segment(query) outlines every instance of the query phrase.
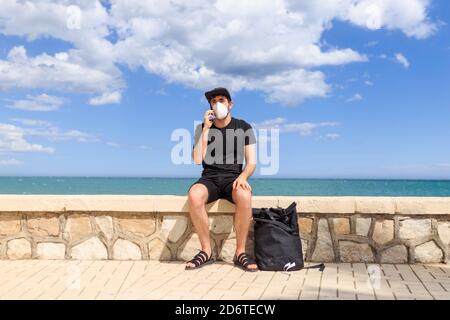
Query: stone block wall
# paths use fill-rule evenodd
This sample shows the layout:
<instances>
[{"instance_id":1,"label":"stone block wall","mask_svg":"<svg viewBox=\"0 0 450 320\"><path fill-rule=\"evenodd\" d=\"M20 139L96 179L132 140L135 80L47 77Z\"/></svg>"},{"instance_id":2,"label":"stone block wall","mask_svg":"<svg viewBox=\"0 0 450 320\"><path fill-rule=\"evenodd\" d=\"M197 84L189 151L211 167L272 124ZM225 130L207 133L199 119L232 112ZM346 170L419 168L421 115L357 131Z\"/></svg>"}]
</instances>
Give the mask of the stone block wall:
<instances>
[{"instance_id":1,"label":"stone block wall","mask_svg":"<svg viewBox=\"0 0 450 320\"><path fill-rule=\"evenodd\" d=\"M186 197L171 196L61 195L0 195L0 259L68 259L163 260L189 260L199 251L200 244L189 217ZM253 197L253 207L287 206L293 201L297 202L298 218L304 253L307 261L322 262L418 263L448 262L450 241L450 198L322 197ZM234 225L234 206L225 200L220 200L208 206L213 252L218 259L231 263L236 243ZM247 245L248 252L253 253L254 241L252 224Z\"/></svg>"},{"instance_id":2,"label":"stone block wall","mask_svg":"<svg viewBox=\"0 0 450 320\"><path fill-rule=\"evenodd\" d=\"M348 262L393 263L433 263L444 262L448 260L448 250L450 242L450 220L426 217L399 216L389 217L382 215L365 216L357 213L357 215L333 217L313 216L299 218L301 233L303 242L306 247L306 256L310 261L319 262Z\"/></svg>"}]
</instances>

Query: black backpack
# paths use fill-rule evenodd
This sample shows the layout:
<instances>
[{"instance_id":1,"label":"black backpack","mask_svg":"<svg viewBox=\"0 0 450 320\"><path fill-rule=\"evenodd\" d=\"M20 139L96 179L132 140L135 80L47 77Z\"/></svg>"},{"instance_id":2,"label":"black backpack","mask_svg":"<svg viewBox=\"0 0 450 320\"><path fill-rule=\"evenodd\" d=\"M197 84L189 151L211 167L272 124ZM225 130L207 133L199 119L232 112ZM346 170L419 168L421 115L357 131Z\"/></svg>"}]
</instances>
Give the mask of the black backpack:
<instances>
[{"instance_id":1,"label":"black backpack","mask_svg":"<svg viewBox=\"0 0 450 320\"><path fill-rule=\"evenodd\" d=\"M253 208L254 231L255 251L255 257L259 269L265 271L294 271L304 269L304 261L301 241L300 239L297 215L296 204L294 201L288 208L284 209L280 207L274 208L261 208L259 209ZM319 268L321 272L325 268L324 264L313 266L307 268Z\"/></svg>"}]
</instances>

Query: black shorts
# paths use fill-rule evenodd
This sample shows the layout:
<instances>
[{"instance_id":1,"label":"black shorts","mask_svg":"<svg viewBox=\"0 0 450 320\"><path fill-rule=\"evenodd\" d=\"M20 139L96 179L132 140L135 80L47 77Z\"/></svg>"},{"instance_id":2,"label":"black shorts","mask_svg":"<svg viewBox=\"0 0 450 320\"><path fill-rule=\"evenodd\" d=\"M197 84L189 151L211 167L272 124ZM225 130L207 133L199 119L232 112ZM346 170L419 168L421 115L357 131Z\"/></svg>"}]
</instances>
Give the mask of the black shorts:
<instances>
[{"instance_id":1,"label":"black shorts","mask_svg":"<svg viewBox=\"0 0 450 320\"><path fill-rule=\"evenodd\" d=\"M196 184L201 184L205 185L208 191L208 198L207 203L214 202L220 198L225 199L229 201L234 204L234 202L232 198L233 182L237 179L239 175L234 176L203 176L198 180L191 185L190 187Z\"/></svg>"}]
</instances>

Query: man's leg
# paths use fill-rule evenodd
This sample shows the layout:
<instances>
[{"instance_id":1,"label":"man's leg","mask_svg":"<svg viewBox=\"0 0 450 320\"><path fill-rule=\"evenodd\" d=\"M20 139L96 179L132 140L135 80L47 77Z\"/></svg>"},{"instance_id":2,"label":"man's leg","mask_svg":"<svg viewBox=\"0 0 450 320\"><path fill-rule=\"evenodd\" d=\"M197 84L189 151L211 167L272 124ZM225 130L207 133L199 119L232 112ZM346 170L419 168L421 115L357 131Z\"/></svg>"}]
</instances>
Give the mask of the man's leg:
<instances>
[{"instance_id":1,"label":"man's leg","mask_svg":"<svg viewBox=\"0 0 450 320\"><path fill-rule=\"evenodd\" d=\"M235 206L235 218L236 240L236 254L237 256L243 252L245 252L245 248L252 216L251 191L247 190L240 189L232 190L232 195ZM257 264L249 264L248 267L250 269L257 269Z\"/></svg>"},{"instance_id":2,"label":"man's leg","mask_svg":"<svg viewBox=\"0 0 450 320\"><path fill-rule=\"evenodd\" d=\"M192 221L196 232L199 238L201 244L202 250L208 254L208 257L211 257L211 247L209 231L209 222L207 213L205 205L208 199L208 190L206 186L202 184L198 183L192 186L189 191L188 196L189 207L190 215ZM188 267L189 266L195 267L192 263L187 263Z\"/></svg>"}]
</instances>

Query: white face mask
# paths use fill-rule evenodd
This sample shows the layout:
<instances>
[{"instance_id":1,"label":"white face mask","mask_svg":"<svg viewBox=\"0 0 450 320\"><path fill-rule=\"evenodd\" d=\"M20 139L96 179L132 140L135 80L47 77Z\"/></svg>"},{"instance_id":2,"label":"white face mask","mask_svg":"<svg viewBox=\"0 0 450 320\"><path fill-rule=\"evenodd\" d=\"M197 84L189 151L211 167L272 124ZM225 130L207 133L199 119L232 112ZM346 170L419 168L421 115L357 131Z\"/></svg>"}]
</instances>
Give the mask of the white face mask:
<instances>
[{"instance_id":1,"label":"white face mask","mask_svg":"<svg viewBox=\"0 0 450 320\"><path fill-rule=\"evenodd\" d=\"M229 112L228 108L223 104L219 102L217 102L213 107L214 112L217 119L221 120L227 117L227 116Z\"/></svg>"}]
</instances>

